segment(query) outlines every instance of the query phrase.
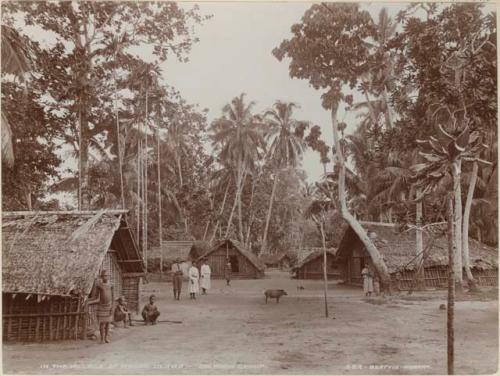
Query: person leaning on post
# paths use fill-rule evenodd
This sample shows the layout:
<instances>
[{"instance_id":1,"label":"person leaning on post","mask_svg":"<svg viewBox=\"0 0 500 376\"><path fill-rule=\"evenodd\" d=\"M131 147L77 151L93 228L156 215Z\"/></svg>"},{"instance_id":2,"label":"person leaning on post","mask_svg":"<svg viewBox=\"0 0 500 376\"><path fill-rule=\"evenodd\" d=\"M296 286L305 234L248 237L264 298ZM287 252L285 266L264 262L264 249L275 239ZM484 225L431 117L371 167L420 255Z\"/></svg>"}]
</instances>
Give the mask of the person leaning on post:
<instances>
[{"instance_id":1,"label":"person leaning on post","mask_svg":"<svg viewBox=\"0 0 500 376\"><path fill-rule=\"evenodd\" d=\"M97 309L96 313L99 324L100 338L100 342L101 344L110 342L109 337L109 326L113 319L113 291L112 286L109 280L109 274L107 270L102 270L100 274L101 279L95 282L95 289L93 295L95 299L91 299L86 303L89 305L97 304Z\"/></svg>"}]
</instances>

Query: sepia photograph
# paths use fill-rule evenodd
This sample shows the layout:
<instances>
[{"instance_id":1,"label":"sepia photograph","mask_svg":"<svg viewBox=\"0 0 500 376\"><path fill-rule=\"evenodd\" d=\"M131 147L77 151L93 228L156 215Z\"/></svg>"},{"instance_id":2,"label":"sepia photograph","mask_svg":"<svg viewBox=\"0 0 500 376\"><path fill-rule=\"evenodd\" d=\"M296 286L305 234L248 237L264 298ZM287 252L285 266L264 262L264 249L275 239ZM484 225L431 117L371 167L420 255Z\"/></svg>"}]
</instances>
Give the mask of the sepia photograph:
<instances>
[{"instance_id":1,"label":"sepia photograph","mask_svg":"<svg viewBox=\"0 0 500 376\"><path fill-rule=\"evenodd\" d=\"M129 1L1 0L1 156L2 374L35 375L481 375L499 372L498 254L498 98L497 3L487 2Z\"/></svg>"}]
</instances>

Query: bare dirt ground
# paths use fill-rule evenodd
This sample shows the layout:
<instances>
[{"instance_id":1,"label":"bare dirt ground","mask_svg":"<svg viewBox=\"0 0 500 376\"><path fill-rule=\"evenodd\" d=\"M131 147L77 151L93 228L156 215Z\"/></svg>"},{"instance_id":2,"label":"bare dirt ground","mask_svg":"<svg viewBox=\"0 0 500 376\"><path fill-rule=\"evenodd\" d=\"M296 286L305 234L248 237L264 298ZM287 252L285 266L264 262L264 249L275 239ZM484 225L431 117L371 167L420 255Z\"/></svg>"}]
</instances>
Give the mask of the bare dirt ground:
<instances>
[{"instance_id":1,"label":"bare dirt ground","mask_svg":"<svg viewBox=\"0 0 500 376\"><path fill-rule=\"evenodd\" d=\"M153 292L157 295L162 319L181 320L183 324L161 323L155 326L139 325L129 329L113 329L111 344L100 345L95 341L73 341L45 344L3 344L3 369L4 373L41 374L395 374L446 374L446 311L438 308L445 301L446 291L396 295L388 299L377 298L365 299L359 289L330 284L329 293L330 318L325 318L321 281L292 281L287 273L271 272L262 280L234 280L228 288L223 281L212 281L212 288L208 296L199 296L196 301L189 300L185 283L181 301L173 301L170 283L152 282L143 286L143 301ZM487 298L456 302L456 374L489 374L497 372L498 358L498 300L496 290ZM277 305L274 300L266 305L263 292L267 288L285 288L288 293ZM305 290L296 290L300 284Z\"/></svg>"}]
</instances>

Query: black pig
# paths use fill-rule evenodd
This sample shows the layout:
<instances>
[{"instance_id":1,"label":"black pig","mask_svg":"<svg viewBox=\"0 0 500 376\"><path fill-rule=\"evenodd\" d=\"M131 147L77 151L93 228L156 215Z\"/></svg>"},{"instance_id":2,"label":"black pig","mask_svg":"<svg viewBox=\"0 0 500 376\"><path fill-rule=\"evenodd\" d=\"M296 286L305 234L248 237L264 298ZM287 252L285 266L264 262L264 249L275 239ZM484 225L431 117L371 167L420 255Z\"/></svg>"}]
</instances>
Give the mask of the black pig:
<instances>
[{"instance_id":1,"label":"black pig","mask_svg":"<svg viewBox=\"0 0 500 376\"><path fill-rule=\"evenodd\" d=\"M284 295L288 295L286 291L282 289L269 289L264 292L266 300L266 304L267 304L268 298L276 298L276 302L279 303L279 301L280 297Z\"/></svg>"}]
</instances>

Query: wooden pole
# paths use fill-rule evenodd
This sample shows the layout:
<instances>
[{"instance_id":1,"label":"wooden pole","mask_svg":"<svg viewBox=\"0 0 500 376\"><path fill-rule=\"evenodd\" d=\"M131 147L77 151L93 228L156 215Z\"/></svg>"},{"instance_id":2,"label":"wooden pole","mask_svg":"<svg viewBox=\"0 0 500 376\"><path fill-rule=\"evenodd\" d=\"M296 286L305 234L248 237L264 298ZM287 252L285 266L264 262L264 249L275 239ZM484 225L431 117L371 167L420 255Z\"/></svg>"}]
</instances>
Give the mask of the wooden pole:
<instances>
[{"instance_id":1,"label":"wooden pole","mask_svg":"<svg viewBox=\"0 0 500 376\"><path fill-rule=\"evenodd\" d=\"M137 244L141 249L140 232L140 212L141 196L140 192L141 184L140 185L141 179L140 167L141 147L141 129L139 123L137 126L137 166L136 170L137 174L137 195L136 218L136 224Z\"/></svg>"},{"instance_id":2,"label":"wooden pole","mask_svg":"<svg viewBox=\"0 0 500 376\"><path fill-rule=\"evenodd\" d=\"M144 171L144 224L144 235L143 233L144 243L145 260L146 272L148 265L148 259L147 255L148 249L148 130L149 126L148 119L148 92L146 89L145 106L146 111L145 116L145 147L144 154L145 158Z\"/></svg>"},{"instance_id":3,"label":"wooden pole","mask_svg":"<svg viewBox=\"0 0 500 376\"><path fill-rule=\"evenodd\" d=\"M160 117L161 119L160 111L161 107L158 103L157 114L157 176L158 182L157 180L158 190L158 226L160 253L160 279L162 278L163 272L163 259L162 236L162 211L161 188L161 172L160 163L161 159L160 136Z\"/></svg>"},{"instance_id":4,"label":"wooden pole","mask_svg":"<svg viewBox=\"0 0 500 376\"><path fill-rule=\"evenodd\" d=\"M328 288L327 264L327 260L326 243L324 229L323 222L323 218L321 218L320 221L320 227L322 239L323 251L323 270L324 286L324 290L325 312L325 316L327 319L329 315L328 308L327 294Z\"/></svg>"},{"instance_id":5,"label":"wooden pole","mask_svg":"<svg viewBox=\"0 0 500 376\"><path fill-rule=\"evenodd\" d=\"M455 289L454 263L456 246L455 242L454 214L453 199L450 195L448 198L447 208L448 226L448 268L449 272L448 279L448 295L447 318L447 370L449 375L454 375L454 311Z\"/></svg>"}]
</instances>

